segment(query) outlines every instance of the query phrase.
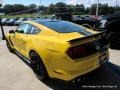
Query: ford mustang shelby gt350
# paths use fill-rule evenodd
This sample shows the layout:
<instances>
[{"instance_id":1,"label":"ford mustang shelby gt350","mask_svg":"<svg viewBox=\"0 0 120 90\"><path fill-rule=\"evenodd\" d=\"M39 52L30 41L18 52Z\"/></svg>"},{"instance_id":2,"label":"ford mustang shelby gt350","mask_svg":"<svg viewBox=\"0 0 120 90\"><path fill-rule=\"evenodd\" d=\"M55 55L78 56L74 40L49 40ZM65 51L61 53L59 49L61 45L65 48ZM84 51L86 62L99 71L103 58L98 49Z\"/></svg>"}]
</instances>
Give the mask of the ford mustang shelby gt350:
<instances>
[{"instance_id":1,"label":"ford mustang shelby gt350","mask_svg":"<svg viewBox=\"0 0 120 90\"><path fill-rule=\"evenodd\" d=\"M76 24L69 22L60 20L44 19L42 20L36 20L23 22L15 31L13 30L9 31L9 32L6 36L6 40L8 49L13 52L18 52L23 56L29 60L32 68L37 77L41 80L45 80L47 77L60 79L65 81L69 81L94 70L98 68L103 64L109 59L108 44L106 41L106 35L104 32L102 33L91 30Z\"/></svg>"}]
</instances>

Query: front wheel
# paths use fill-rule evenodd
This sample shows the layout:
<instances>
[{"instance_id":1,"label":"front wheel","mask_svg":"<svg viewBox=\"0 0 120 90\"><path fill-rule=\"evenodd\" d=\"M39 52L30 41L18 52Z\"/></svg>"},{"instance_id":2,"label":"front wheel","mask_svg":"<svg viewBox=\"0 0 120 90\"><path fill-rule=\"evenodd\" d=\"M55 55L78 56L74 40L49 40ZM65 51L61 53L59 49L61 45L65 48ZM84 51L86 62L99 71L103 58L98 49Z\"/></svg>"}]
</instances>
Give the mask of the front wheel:
<instances>
[{"instance_id":1,"label":"front wheel","mask_svg":"<svg viewBox=\"0 0 120 90\"><path fill-rule=\"evenodd\" d=\"M43 81L48 77L47 72L43 63L39 55L35 52L31 52L30 55L31 69L32 67L33 71L39 80Z\"/></svg>"}]
</instances>

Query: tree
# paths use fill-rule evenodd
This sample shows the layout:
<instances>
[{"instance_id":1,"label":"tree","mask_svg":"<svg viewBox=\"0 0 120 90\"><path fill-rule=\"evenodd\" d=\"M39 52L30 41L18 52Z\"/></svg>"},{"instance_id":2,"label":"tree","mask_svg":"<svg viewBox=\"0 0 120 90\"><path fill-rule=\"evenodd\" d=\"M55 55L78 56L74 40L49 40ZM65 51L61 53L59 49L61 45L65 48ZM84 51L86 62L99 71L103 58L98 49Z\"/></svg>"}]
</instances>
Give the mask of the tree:
<instances>
[{"instance_id":1,"label":"tree","mask_svg":"<svg viewBox=\"0 0 120 90\"><path fill-rule=\"evenodd\" d=\"M108 13L109 14L111 14L115 12L115 7L109 6Z\"/></svg>"},{"instance_id":2,"label":"tree","mask_svg":"<svg viewBox=\"0 0 120 90\"><path fill-rule=\"evenodd\" d=\"M85 8L83 4L78 5L80 4L76 4L76 10L75 8L76 14L83 14L85 12Z\"/></svg>"},{"instance_id":3,"label":"tree","mask_svg":"<svg viewBox=\"0 0 120 90\"><path fill-rule=\"evenodd\" d=\"M29 6L24 6L25 10L29 10Z\"/></svg>"},{"instance_id":4,"label":"tree","mask_svg":"<svg viewBox=\"0 0 120 90\"><path fill-rule=\"evenodd\" d=\"M96 10L97 4L93 4L92 6L91 4L90 14L96 15L94 14L96 14Z\"/></svg>"},{"instance_id":5,"label":"tree","mask_svg":"<svg viewBox=\"0 0 120 90\"><path fill-rule=\"evenodd\" d=\"M42 11L43 12L47 14L62 13L66 12L70 12L76 14L91 14L95 15L96 14L96 10L97 4L94 4L90 6L92 7L87 7L86 10L84 4L68 5L62 2L59 2L55 4L52 3L48 6L39 6L39 7L38 9L36 4L31 4L28 6L27 6L20 4L15 4L13 5L7 4L2 7L4 8L0 10L2 12L4 12L8 14L14 13L18 12L16 13L33 13ZM117 12L116 13L120 12L120 7L118 6L116 7L110 6L109 7L107 3L103 4L100 4L99 2L99 15L104 15L113 13Z\"/></svg>"},{"instance_id":6,"label":"tree","mask_svg":"<svg viewBox=\"0 0 120 90\"><path fill-rule=\"evenodd\" d=\"M85 7L84 4L81 4L80 7L80 11L83 15L85 11Z\"/></svg>"},{"instance_id":7,"label":"tree","mask_svg":"<svg viewBox=\"0 0 120 90\"><path fill-rule=\"evenodd\" d=\"M0 7L2 7L2 4L0 4Z\"/></svg>"},{"instance_id":8,"label":"tree","mask_svg":"<svg viewBox=\"0 0 120 90\"><path fill-rule=\"evenodd\" d=\"M0 8L0 13L4 13L4 12L3 8Z\"/></svg>"},{"instance_id":9,"label":"tree","mask_svg":"<svg viewBox=\"0 0 120 90\"><path fill-rule=\"evenodd\" d=\"M48 10L47 11L51 14L55 13L55 6L52 2L48 7Z\"/></svg>"},{"instance_id":10,"label":"tree","mask_svg":"<svg viewBox=\"0 0 120 90\"><path fill-rule=\"evenodd\" d=\"M120 8L118 4L114 10L115 10L115 13L120 13Z\"/></svg>"},{"instance_id":11,"label":"tree","mask_svg":"<svg viewBox=\"0 0 120 90\"><path fill-rule=\"evenodd\" d=\"M93 4L92 6L91 4L90 14L95 15L96 13L97 4ZM102 4L100 2L98 5L99 9L98 9L99 11L102 6ZM100 14L100 11L97 13Z\"/></svg>"},{"instance_id":12,"label":"tree","mask_svg":"<svg viewBox=\"0 0 120 90\"><path fill-rule=\"evenodd\" d=\"M73 13L75 10L75 6L73 5L67 5L67 11Z\"/></svg>"},{"instance_id":13,"label":"tree","mask_svg":"<svg viewBox=\"0 0 120 90\"><path fill-rule=\"evenodd\" d=\"M41 14L44 15L42 14L47 14L47 7L45 6L39 6L38 10L40 15Z\"/></svg>"},{"instance_id":14,"label":"tree","mask_svg":"<svg viewBox=\"0 0 120 90\"><path fill-rule=\"evenodd\" d=\"M110 6L109 7L107 3L103 4L99 4L99 15L105 15L115 13L115 7ZM96 11L97 4L95 4L91 5L90 15L91 14L95 15ZM118 11L119 13L119 10Z\"/></svg>"},{"instance_id":15,"label":"tree","mask_svg":"<svg viewBox=\"0 0 120 90\"><path fill-rule=\"evenodd\" d=\"M32 9L38 7L34 4L30 4L29 7L29 9Z\"/></svg>"},{"instance_id":16,"label":"tree","mask_svg":"<svg viewBox=\"0 0 120 90\"><path fill-rule=\"evenodd\" d=\"M99 14L102 15L107 15L108 14L108 10L109 10L108 4L102 4L99 9Z\"/></svg>"},{"instance_id":17,"label":"tree","mask_svg":"<svg viewBox=\"0 0 120 90\"><path fill-rule=\"evenodd\" d=\"M90 7L87 7L85 10L85 14L90 14Z\"/></svg>"},{"instance_id":18,"label":"tree","mask_svg":"<svg viewBox=\"0 0 120 90\"><path fill-rule=\"evenodd\" d=\"M21 12L25 10L25 9L24 5L20 4L14 4L13 7L13 11L14 13L19 12Z\"/></svg>"},{"instance_id":19,"label":"tree","mask_svg":"<svg viewBox=\"0 0 120 90\"><path fill-rule=\"evenodd\" d=\"M55 4L55 12L58 13L62 13L67 11L67 5L66 4L62 2L59 2Z\"/></svg>"},{"instance_id":20,"label":"tree","mask_svg":"<svg viewBox=\"0 0 120 90\"><path fill-rule=\"evenodd\" d=\"M6 14L13 13L14 9L13 10L13 5L7 4L4 6L3 5L3 10L4 10Z\"/></svg>"},{"instance_id":21,"label":"tree","mask_svg":"<svg viewBox=\"0 0 120 90\"><path fill-rule=\"evenodd\" d=\"M30 11L28 12L33 13L37 11L36 7L37 9L37 5L33 4L30 4L29 7L28 11L29 9Z\"/></svg>"}]
</instances>

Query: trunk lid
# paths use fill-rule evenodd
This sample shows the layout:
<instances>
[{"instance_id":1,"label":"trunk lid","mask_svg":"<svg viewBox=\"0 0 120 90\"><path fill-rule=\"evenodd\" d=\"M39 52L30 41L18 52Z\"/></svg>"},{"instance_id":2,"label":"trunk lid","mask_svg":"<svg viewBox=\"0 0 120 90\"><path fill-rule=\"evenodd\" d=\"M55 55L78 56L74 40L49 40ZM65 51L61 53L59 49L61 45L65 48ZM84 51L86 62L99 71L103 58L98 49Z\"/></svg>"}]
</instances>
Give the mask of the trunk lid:
<instances>
[{"instance_id":1,"label":"trunk lid","mask_svg":"<svg viewBox=\"0 0 120 90\"><path fill-rule=\"evenodd\" d=\"M59 39L63 41L70 42L70 43L79 42L80 40L80 44L82 41L86 42L96 40L98 37L98 39L102 37L102 35L103 37L105 33L101 32L103 33L91 30L86 30L82 32L78 32L64 33L59 33Z\"/></svg>"}]
</instances>

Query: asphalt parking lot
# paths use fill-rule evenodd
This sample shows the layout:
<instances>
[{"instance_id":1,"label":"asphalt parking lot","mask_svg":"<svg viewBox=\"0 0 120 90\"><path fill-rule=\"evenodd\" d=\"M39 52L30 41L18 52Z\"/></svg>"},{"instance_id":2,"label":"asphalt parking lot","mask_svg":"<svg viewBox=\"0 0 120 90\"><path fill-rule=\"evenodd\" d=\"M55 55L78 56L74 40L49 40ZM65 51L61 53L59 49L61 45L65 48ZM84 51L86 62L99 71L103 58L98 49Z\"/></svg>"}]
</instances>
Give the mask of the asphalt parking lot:
<instances>
[{"instance_id":1,"label":"asphalt parking lot","mask_svg":"<svg viewBox=\"0 0 120 90\"><path fill-rule=\"evenodd\" d=\"M90 87L85 87L88 86L96 86L93 88L113 88L117 89L120 88L120 50L111 50L110 48L110 58L109 62L104 65L103 67L90 74L89 79L85 79L84 81L80 82L76 82L72 84L69 85L61 84L53 80L49 79L44 82L42 82L36 78L29 65L29 63L28 63L18 55L17 55L10 53L6 47L5 41L2 41L1 38L1 29L0 32L0 90L78 90L82 88L92 88ZM10 27L5 26L4 29L5 33L12 29L14 29L17 27Z\"/></svg>"}]
</instances>

